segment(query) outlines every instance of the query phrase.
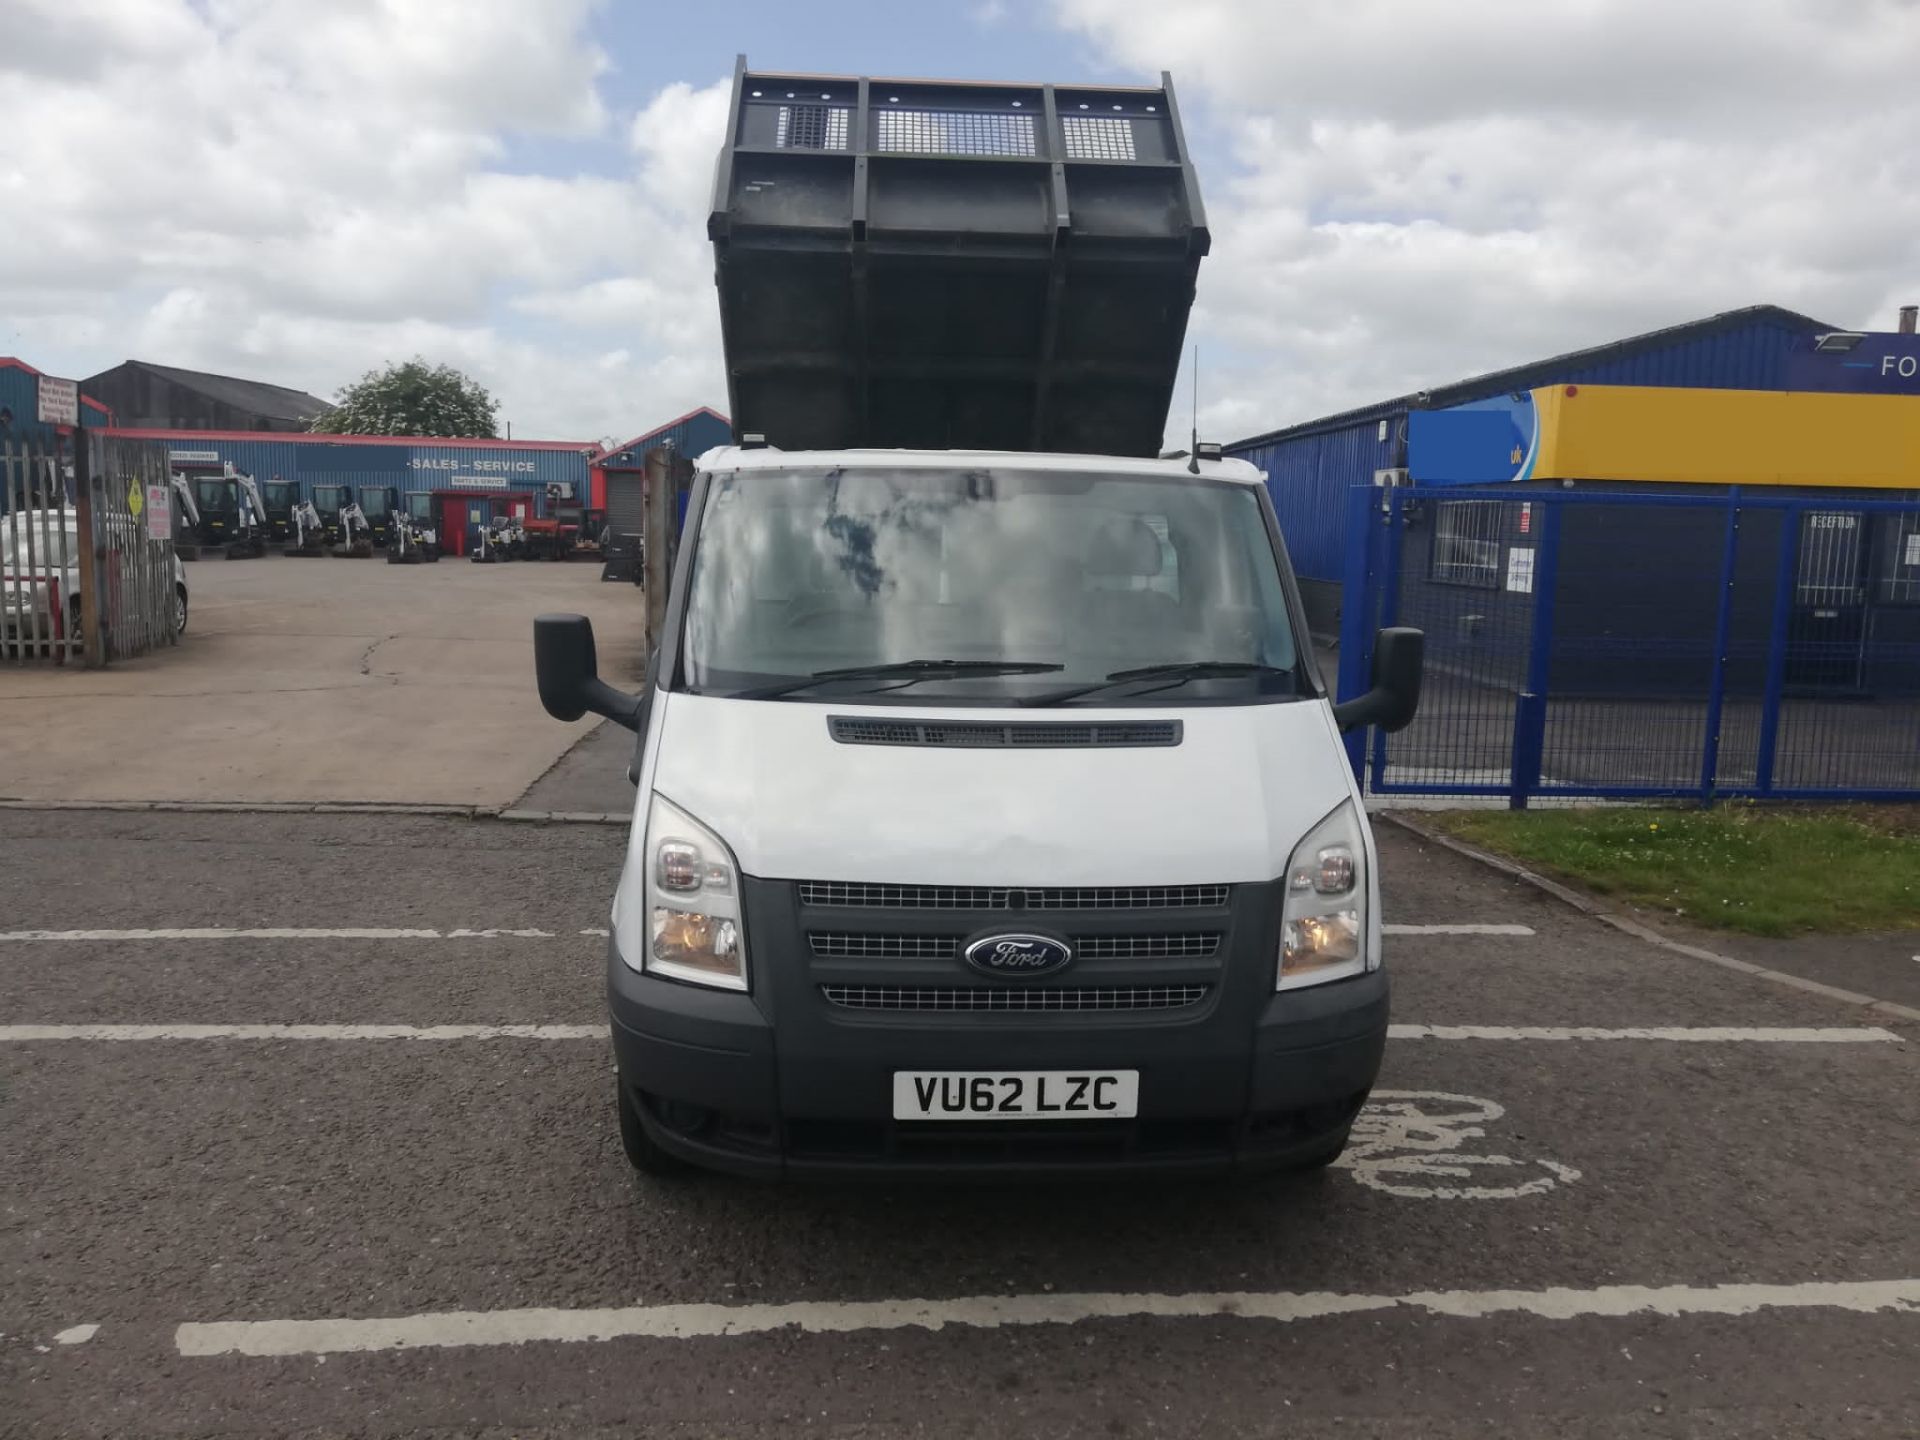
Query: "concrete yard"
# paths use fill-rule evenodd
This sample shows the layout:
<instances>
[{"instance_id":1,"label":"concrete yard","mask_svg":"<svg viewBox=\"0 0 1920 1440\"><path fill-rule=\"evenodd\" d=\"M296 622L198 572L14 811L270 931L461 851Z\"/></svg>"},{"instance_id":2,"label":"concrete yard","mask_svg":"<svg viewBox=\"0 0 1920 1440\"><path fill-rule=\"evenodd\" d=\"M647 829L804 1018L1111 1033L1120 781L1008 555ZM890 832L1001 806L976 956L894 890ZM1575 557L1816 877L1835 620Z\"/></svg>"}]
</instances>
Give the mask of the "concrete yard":
<instances>
[{"instance_id":1,"label":"concrete yard","mask_svg":"<svg viewBox=\"0 0 1920 1440\"><path fill-rule=\"evenodd\" d=\"M107 801L359 802L501 806L510 804L592 728L591 720L563 726L540 709L532 669L531 619L542 611L579 610L595 621L603 672L616 683L637 681L642 663L643 609L635 586L600 583L598 565L535 562L483 566L449 558L429 567L275 555L251 561L204 560L185 567L193 604L183 645L93 672L43 667L0 667L0 800Z\"/></svg>"},{"instance_id":2,"label":"concrete yard","mask_svg":"<svg viewBox=\"0 0 1920 1440\"><path fill-rule=\"evenodd\" d=\"M1335 1170L1310 1178L1080 1186L763 1186L717 1178L635 1180L619 1152L603 1001L606 911L625 837L620 828L369 815L20 813L10 815L0 905L0 1432L104 1437L236 1434L539 1436L1225 1435L1414 1437L1758 1435L1834 1439L1920 1432L1920 1237L1912 1202L1920 1105L1920 1032L1899 1020L1657 949L1391 826L1380 829L1395 1029L1360 1139ZM289 927L291 935L178 934L189 927Z\"/></svg>"}]
</instances>

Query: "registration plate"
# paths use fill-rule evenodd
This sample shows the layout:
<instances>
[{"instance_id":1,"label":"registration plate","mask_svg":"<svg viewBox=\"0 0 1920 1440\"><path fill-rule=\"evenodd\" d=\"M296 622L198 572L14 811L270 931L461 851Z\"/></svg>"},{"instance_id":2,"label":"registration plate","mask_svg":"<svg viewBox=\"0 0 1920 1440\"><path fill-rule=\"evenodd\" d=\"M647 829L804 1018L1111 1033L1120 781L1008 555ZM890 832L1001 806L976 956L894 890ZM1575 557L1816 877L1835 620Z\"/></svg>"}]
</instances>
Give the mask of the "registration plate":
<instances>
[{"instance_id":1,"label":"registration plate","mask_svg":"<svg viewBox=\"0 0 1920 1440\"><path fill-rule=\"evenodd\" d=\"M893 1076L893 1118L897 1120L1094 1119L1127 1119L1137 1115L1138 1071L1077 1071L1003 1072L895 1072Z\"/></svg>"}]
</instances>

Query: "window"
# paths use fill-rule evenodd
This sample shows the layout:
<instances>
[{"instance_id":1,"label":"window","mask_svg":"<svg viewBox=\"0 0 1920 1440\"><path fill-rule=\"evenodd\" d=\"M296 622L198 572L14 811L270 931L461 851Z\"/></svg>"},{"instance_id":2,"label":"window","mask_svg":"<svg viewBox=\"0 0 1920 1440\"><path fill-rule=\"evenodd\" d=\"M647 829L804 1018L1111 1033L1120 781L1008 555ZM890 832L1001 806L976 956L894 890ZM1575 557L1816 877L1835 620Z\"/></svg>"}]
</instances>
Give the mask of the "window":
<instances>
[{"instance_id":1,"label":"window","mask_svg":"<svg viewBox=\"0 0 1920 1440\"><path fill-rule=\"evenodd\" d=\"M1430 579L1436 582L1496 589L1499 583L1503 528L1503 502L1495 501L1447 501L1436 504L1431 558Z\"/></svg>"},{"instance_id":2,"label":"window","mask_svg":"<svg viewBox=\"0 0 1920 1440\"><path fill-rule=\"evenodd\" d=\"M964 697L969 703L1011 704L1077 681L1096 682L1116 671L1179 662L1240 661L1292 672L1298 660L1277 561L1252 486L1126 474L862 467L839 470L760 470L714 476L702 520L685 624L687 678L703 694L739 694L829 670L937 659L1044 665L1044 672L915 681L876 677L860 695L903 703ZM1253 699L1298 693L1285 675L1217 677L1128 699L1129 704L1180 703L1199 695Z\"/></svg>"},{"instance_id":3,"label":"window","mask_svg":"<svg viewBox=\"0 0 1920 1440\"><path fill-rule=\"evenodd\" d=\"M1877 586L1877 599L1884 604L1920 604L1920 513L1897 513L1878 516L1882 559Z\"/></svg>"},{"instance_id":4,"label":"window","mask_svg":"<svg viewBox=\"0 0 1920 1440\"><path fill-rule=\"evenodd\" d=\"M1857 512L1809 512L1802 517L1795 599L1800 606L1854 606L1862 601L1863 515Z\"/></svg>"}]
</instances>

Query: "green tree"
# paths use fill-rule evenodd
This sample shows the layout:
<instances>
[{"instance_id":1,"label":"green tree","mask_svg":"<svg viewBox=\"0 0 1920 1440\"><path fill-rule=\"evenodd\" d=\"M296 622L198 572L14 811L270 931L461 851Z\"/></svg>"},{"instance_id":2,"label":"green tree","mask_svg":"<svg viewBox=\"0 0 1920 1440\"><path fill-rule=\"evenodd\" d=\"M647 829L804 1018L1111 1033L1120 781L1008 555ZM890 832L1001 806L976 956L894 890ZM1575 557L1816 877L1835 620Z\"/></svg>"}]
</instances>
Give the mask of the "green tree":
<instances>
[{"instance_id":1,"label":"green tree","mask_svg":"<svg viewBox=\"0 0 1920 1440\"><path fill-rule=\"evenodd\" d=\"M421 358L373 370L341 390L330 408L314 419L309 429L314 433L449 436L491 438L497 435L497 400L477 381L446 364L430 366Z\"/></svg>"}]
</instances>

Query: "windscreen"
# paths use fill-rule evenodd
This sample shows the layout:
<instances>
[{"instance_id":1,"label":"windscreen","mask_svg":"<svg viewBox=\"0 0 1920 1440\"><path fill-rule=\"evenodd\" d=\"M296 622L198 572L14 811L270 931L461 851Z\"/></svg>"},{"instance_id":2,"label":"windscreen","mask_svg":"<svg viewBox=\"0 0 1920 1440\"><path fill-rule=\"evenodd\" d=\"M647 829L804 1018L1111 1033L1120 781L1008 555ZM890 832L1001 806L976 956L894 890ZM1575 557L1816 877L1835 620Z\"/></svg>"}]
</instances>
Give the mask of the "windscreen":
<instances>
[{"instance_id":1,"label":"windscreen","mask_svg":"<svg viewBox=\"0 0 1920 1440\"><path fill-rule=\"evenodd\" d=\"M197 506L202 512L221 511L232 508L232 490L229 482L223 479L200 479L194 484Z\"/></svg>"},{"instance_id":2,"label":"windscreen","mask_svg":"<svg viewBox=\"0 0 1920 1440\"><path fill-rule=\"evenodd\" d=\"M269 482L261 487L264 503L276 509L288 506L293 502L293 492L295 487L289 482Z\"/></svg>"},{"instance_id":3,"label":"windscreen","mask_svg":"<svg viewBox=\"0 0 1920 1440\"><path fill-rule=\"evenodd\" d=\"M362 490L361 501L362 511L370 518L384 517L389 511L389 497L386 489L370 488Z\"/></svg>"},{"instance_id":4,"label":"windscreen","mask_svg":"<svg viewBox=\"0 0 1920 1440\"><path fill-rule=\"evenodd\" d=\"M314 487L313 494L315 507L324 512L334 512L345 506L349 499L348 487L320 485Z\"/></svg>"},{"instance_id":5,"label":"windscreen","mask_svg":"<svg viewBox=\"0 0 1920 1440\"><path fill-rule=\"evenodd\" d=\"M1184 478L1017 470L877 469L723 473L713 477L699 531L686 628L685 663L689 686L704 693L751 694L826 671L919 661L1000 662L1032 666L1035 673L902 676L836 683L832 692L913 701L960 697L980 703L1034 701L1135 668L1199 662L1269 668L1259 673L1194 677L1171 689L1101 692L1108 703L1162 703L1299 694L1298 657L1277 559L1255 491L1246 486Z\"/></svg>"}]
</instances>

